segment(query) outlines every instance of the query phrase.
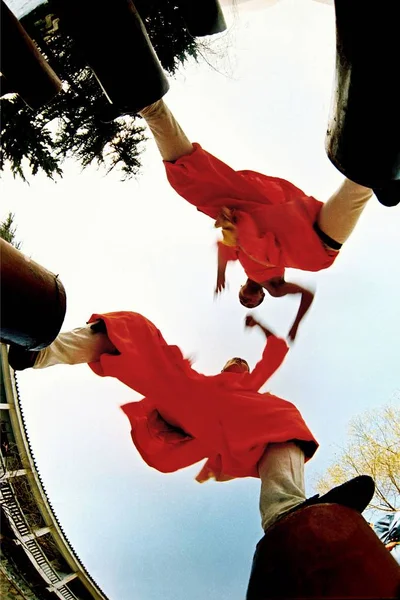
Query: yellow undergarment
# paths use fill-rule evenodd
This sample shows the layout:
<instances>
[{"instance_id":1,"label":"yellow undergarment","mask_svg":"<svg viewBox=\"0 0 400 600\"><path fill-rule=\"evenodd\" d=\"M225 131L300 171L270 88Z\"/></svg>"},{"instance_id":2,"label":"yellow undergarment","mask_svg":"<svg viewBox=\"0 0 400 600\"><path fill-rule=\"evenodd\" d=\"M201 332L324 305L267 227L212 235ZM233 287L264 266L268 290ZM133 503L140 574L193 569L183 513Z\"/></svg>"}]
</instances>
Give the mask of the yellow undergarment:
<instances>
[{"instance_id":1,"label":"yellow undergarment","mask_svg":"<svg viewBox=\"0 0 400 600\"><path fill-rule=\"evenodd\" d=\"M214 226L217 228L221 228L223 237L222 242L224 245L232 247L237 246L237 230L236 226L233 222L233 218L232 211L224 207L216 220Z\"/></svg>"}]
</instances>

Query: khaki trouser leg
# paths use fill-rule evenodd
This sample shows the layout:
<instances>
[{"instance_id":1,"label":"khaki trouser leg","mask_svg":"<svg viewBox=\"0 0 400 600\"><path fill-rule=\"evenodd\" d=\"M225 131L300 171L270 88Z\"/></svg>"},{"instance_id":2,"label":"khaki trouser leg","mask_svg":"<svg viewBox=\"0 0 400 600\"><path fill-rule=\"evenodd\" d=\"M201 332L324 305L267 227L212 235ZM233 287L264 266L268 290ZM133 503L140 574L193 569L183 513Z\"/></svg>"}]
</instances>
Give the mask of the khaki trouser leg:
<instances>
[{"instance_id":1,"label":"khaki trouser leg","mask_svg":"<svg viewBox=\"0 0 400 600\"><path fill-rule=\"evenodd\" d=\"M193 153L193 145L188 139L177 121L162 99L156 102L148 106L138 113L146 120L146 121L153 135L160 152L163 160L169 162L173 162L182 156Z\"/></svg>"},{"instance_id":2,"label":"khaki trouser leg","mask_svg":"<svg viewBox=\"0 0 400 600\"><path fill-rule=\"evenodd\" d=\"M269 444L259 464L259 473L261 480L260 507L262 526L264 530L271 526L279 517L305 500L304 469L304 454L300 447L293 442Z\"/></svg>"},{"instance_id":3,"label":"khaki trouser leg","mask_svg":"<svg viewBox=\"0 0 400 600\"><path fill-rule=\"evenodd\" d=\"M68 332L59 334L52 344L40 351L33 367L39 369L44 368L58 364L66 364L73 365L98 361L102 353L116 354L116 349L105 333L94 333L88 324L84 327L78 328Z\"/></svg>"},{"instance_id":4,"label":"khaki trouser leg","mask_svg":"<svg viewBox=\"0 0 400 600\"><path fill-rule=\"evenodd\" d=\"M318 221L318 225L323 232L341 245L348 239L368 201L373 194L372 190L356 183L346 178L342 184L323 206L319 214Z\"/></svg>"}]
</instances>

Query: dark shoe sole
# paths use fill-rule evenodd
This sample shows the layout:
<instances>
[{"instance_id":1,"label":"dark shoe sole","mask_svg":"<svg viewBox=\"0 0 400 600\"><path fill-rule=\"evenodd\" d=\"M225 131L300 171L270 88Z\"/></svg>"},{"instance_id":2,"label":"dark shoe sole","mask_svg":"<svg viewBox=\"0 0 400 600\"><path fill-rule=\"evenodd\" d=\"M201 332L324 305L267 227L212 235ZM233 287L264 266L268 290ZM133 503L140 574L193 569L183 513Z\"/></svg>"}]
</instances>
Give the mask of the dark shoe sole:
<instances>
[{"instance_id":1,"label":"dark shoe sole","mask_svg":"<svg viewBox=\"0 0 400 600\"><path fill-rule=\"evenodd\" d=\"M370 476L362 475L334 488L325 494L318 498L317 503L337 503L362 513L370 502L374 494L375 489L375 485L373 480Z\"/></svg>"},{"instance_id":2,"label":"dark shoe sole","mask_svg":"<svg viewBox=\"0 0 400 600\"><path fill-rule=\"evenodd\" d=\"M400 180L396 180L388 183L385 187L379 188L374 188L373 190L376 197L381 204L387 207L392 207L398 205L400 202Z\"/></svg>"},{"instance_id":3,"label":"dark shoe sole","mask_svg":"<svg viewBox=\"0 0 400 600\"><path fill-rule=\"evenodd\" d=\"M22 347L15 344L11 344L9 349L8 356L8 362L11 367L14 371L20 371L34 366L37 357L39 353L39 351L28 350Z\"/></svg>"},{"instance_id":4,"label":"dark shoe sole","mask_svg":"<svg viewBox=\"0 0 400 600\"><path fill-rule=\"evenodd\" d=\"M375 485L373 479L369 476L364 475L353 478L349 481L334 488L322 496L316 495L308 499L281 515L279 520L300 509L318 504L331 503L342 505L362 513L371 501L375 491Z\"/></svg>"}]
</instances>

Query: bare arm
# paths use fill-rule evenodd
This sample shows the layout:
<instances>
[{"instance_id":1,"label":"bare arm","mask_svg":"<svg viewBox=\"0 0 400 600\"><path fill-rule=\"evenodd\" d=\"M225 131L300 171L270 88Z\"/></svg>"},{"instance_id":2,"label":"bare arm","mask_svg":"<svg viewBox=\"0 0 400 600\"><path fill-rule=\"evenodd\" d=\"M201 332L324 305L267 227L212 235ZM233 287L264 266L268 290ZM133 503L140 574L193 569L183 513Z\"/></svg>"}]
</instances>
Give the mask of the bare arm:
<instances>
[{"instance_id":1,"label":"bare arm","mask_svg":"<svg viewBox=\"0 0 400 600\"><path fill-rule=\"evenodd\" d=\"M247 383L251 389L259 390L266 381L272 376L282 363L289 349L285 341L279 338L265 326L260 323L249 314L245 320L245 326L250 328L256 326L260 328L268 339L261 359L247 377Z\"/></svg>"},{"instance_id":2,"label":"bare arm","mask_svg":"<svg viewBox=\"0 0 400 600\"><path fill-rule=\"evenodd\" d=\"M275 334L266 327L263 325L258 321L251 315L247 315L245 319L245 326L249 328L255 327L256 326L260 328L262 330L268 340L268 337Z\"/></svg>"},{"instance_id":3,"label":"bare arm","mask_svg":"<svg viewBox=\"0 0 400 600\"><path fill-rule=\"evenodd\" d=\"M217 277L216 286L214 294L217 295L225 288L225 276L227 263L227 259L224 257L219 244L218 244L218 252L217 273Z\"/></svg>"},{"instance_id":4,"label":"bare arm","mask_svg":"<svg viewBox=\"0 0 400 600\"><path fill-rule=\"evenodd\" d=\"M217 281L215 291L215 296L225 288L225 275L227 263L230 261L237 261L237 251L236 247L228 246L221 241L218 241L217 246L218 263L217 274Z\"/></svg>"},{"instance_id":5,"label":"bare arm","mask_svg":"<svg viewBox=\"0 0 400 600\"><path fill-rule=\"evenodd\" d=\"M275 280L273 279L262 284L265 289L274 297L280 297L292 294L301 294L301 298L299 308L295 319L289 332L288 336L292 341L296 338L297 331L301 321L309 310L314 298L314 293L297 284L287 282L283 279L279 279Z\"/></svg>"}]
</instances>

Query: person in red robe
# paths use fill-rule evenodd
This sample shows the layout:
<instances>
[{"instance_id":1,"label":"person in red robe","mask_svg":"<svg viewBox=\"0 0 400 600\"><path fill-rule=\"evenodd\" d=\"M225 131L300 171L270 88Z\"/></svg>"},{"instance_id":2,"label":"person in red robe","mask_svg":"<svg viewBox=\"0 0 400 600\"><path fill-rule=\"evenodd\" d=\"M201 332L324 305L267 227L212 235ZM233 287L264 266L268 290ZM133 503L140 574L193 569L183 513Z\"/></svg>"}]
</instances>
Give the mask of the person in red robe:
<instances>
[{"instance_id":1,"label":"person in red robe","mask_svg":"<svg viewBox=\"0 0 400 600\"><path fill-rule=\"evenodd\" d=\"M202 212L215 220L215 226L222 229L222 241L218 243L218 261L216 293L220 293L225 286L225 273L228 262L238 260L245 270L247 280L240 290L239 297L241 304L248 308L254 308L262 302L266 291L275 298L291 294L300 294L301 298L297 316L289 333L289 339L294 339L301 321L313 302L313 293L297 284L285 281L285 268L289 267L309 271L317 271L330 267L335 260L343 243L348 239L369 199L373 194L372 190L346 179L336 192L324 203L308 195L291 183L283 179L264 175L250 170L236 171L205 150L197 143L191 143L162 99L140 111L153 134L165 165L168 180L177 193Z\"/></svg>"},{"instance_id":2,"label":"person in red robe","mask_svg":"<svg viewBox=\"0 0 400 600\"><path fill-rule=\"evenodd\" d=\"M339 502L361 511L368 504L373 487L370 478L363 476L332 490L320 498L316 496L306 501L304 482L304 465L315 453L319 445L295 406L289 401L259 390L281 365L288 351L287 343L249 315L246 319L246 327L259 327L266 337L266 344L261 360L251 372L245 359L236 357L229 360L218 374L207 376L196 371L177 346L168 344L154 324L138 313L121 311L104 314L93 314L86 326L59 335L51 345L40 351L29 351L11 345L8 362L17 371L29 366L39 369L54 365L87 363L97 375L114 377L144 396L141 400L125 404L122 409L130 421L132 441L145 462L162 473L172 472L206 459L196 478L199 483L213 478L221 482L240 477L261 478L260 511L264 530L290 511L318 502Z\"/></svg>"}]
</instances>

